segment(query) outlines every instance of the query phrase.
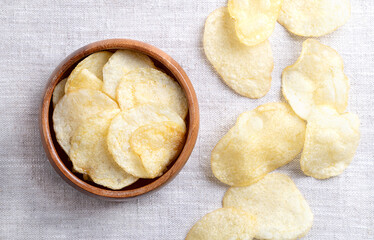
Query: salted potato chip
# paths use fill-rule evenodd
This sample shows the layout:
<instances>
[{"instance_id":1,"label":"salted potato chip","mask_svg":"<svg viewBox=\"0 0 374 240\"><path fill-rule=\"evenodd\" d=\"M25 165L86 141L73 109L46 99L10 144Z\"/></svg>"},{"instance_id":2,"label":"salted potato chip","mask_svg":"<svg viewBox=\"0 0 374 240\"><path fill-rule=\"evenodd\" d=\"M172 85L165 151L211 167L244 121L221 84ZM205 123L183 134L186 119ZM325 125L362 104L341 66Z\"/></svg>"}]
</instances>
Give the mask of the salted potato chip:
<instances>
[{"instance_id":1,"label":"salted potato chip","mask_svg":"<svg viewBox=\"0 0 374 240\"><path fill-rule=\"evenodd\" d=\"M103 66L107 63L108 59L112 56L112 53L107 51L102 51L100 52L94 53L90 55L80 62L79 63L73 70L69 76L65 87L65 92L68 92L68 87L70 84L70 82L75 81L76 76L77 77L81 77L80 72L85 69L86 69L93 74L99 79L102 80L103 78Z\"/></svg>"},{"instance_id":2,"label":"salted potato chip","mask_svg":"<svg viewBox=\"0 0 374 240\"><path fill-rule=\"evenodd\" d=\"M308 120L306 132L304 148L300 162L302 171L307 175L320 179L323 179L339 175L344 171L351 162L353 158L359 143L360 135L359 125L360 125L359 119L356 114L350 113L339 114L335 109L330 106L320 106L313 111Z\"/></svg>"},{"instance_id":3,"label":"salted potato chip","mask_svg":"<svg viewBox=\"0 0 374 240\"><path fill-rule=\"evenodd\" d=\"M166 168L178 155L183 147L186 130L186 126L170 121L158 122L142 126L135 130L132 134L129 141L131 149L139 156L143 166L150 176L159 176Z\"/></svg>"},{"instance_id":4,"label":"salted potato chip","mask_svg":"<svg viewBox=\"0 0 374 240\"><path fill-rule=\"evenodd\" d=\"M305 122L296 115L288 104L284 103L269 103L260 106L251 111L245 112L239 116L235 125L218 143L213 150L211 156L211 166L213 173L217 179L226 184L233 186L246 186L255 182L262 178L268 173L288 163L298 155L301 151L303 146L305 134Z\"/></svg>"},{"instance_id":5,"label":"salted potato chip","mask_svg":"<svg viewBox=\"0 0 374 240\"><path fill-rule=\"evenodd\" d=\"M232 208L220 208L206 215L199 220L191 229L187 235L185 239L188 240L221 240L225 239L246 240L252 240L257 230L256 221L256 217L244 211L238 209Z\"/></svg>"},{"instance_id":6,"label":"salted potato chip","mask_svg":"<svg viewBox=\"0 0 374 240\"><path fill-rule=\"evenodd\" d=\"M259 98L263 96L269 91L271 84L271 73L273 69L273 58L269 40L252 47L246 45L240 42L236 34L234 21L230 16L226 7L222 7L212 12L208 17L205 24L204 37L203 42L205 54L210 62L227 85L240 95L252 98Z\"/></svg>"},{"instance_id":7,"label":"salted potato chip","mask_svg":"<svg viewBox=\"0 0 374 240\"><path fill-rule=\"evenodd\" d=\"M304 41L301 54L297 61L292 65L285 68L282 74L282 90L283 94L295 112L303 119L307 119L311 111L318 105L332 105L341 113L345 111L348 101L349 81L343 70L343 60L337 52L331 48L322 44L316 40L312 39Z\"/></svg>"},{"instance_id":8,"label":"salted potato chip","mask_svg":"<svg viewBox=\"0 0 374 240\"><path fill-rule=\"evenodd\" d=\"M65 92L65 86L67 79L66 77L65 79L61 80L56 86L53 92L52 99L52 103L54 108L60 99L64 96Z\"/></svg>"},{"instance_id":9,"label":"salted potato chip","mask_svg":"<svg viewBox=\"0 0 374 240\"><path fill-rule=\"evenodd\" d=\"M223 207L235 207L246 211L256 216L258 228L255 238L258 239L281 240L291 240L300 238L307 234L311 227L313 222L313 214L308 204L291 179L286 175L278 173L272 173L267 175L258 182L246 187L232 187L224 194L223 203Z\"/></svg>"},{"instance_id":10,"label":"salted potato chip","mask_svg":"<svg viewBox=\"0 0 374 240\"><path fill-rule=\"evenodd\" d=\"M173 137L177 142L169 143L165 137L178 133L167 133L168 127L164 128L165 132L160 129L161 134L157 132L157 129L149 128L140 128L148 125L163 122L173 122L183 128L185 128L185 124L178 114L171 110L154 105L146 104L122 112L113 119L108 134L108 147L118 165L119 165L127 172L134 176L141 178L153 178L158 176L157 171L153 171L149 172L150 169L155 170L155 167L147 161L156 161L159 163L167 162L170 160L164 159L156 159L160 156L172 156L172 153L164 153L158 156L157 154L159 150L165 151L155 143L156 139L139 139L143 136L148 136L153 133L157 133L157 136L151 136L154 138L159 138L170 146L179 144L180 140ZM145 161L147 167L146 169L141 158L137 153L139 153L147 157ZM168 150L174 152L174 147ZM156 147L154 154L152 147ZM145 146L139 146L143 144Z\"/></svg>"},{"instance_id":11,"label":"salted potato chip","mask_svg":"<svg viewBox=\"0 0 374 240\"><path fill-rule=\"evenodd\" d=\"M102 111L107 110L118 109L118 105L109 97L100 91L88 89L81 89L76 91L65 94L63 98L58 102L54 110L53 115L53 125L56 135L57 140L60 145L67 154L70 150L70 144L71 138L74 132L84 121Z\"/></svg>"},{"instance_id":12,"label":"salted potato chip","mask_svg":"<svg viewBox=\"0 0 374 240\"><path fill-rule=\"evenodd\" d=\"M249 46L254 46L268 39L274 30L275 26L281 7L283 0L228 0L228 9L230 14L235 20L235 29L238 37L241 42Z\"/></svg>"},{"instance_id":13,"label":"salted potato chip","mask_svg":"<svg viewBox=\"0 0 374 240\"><path fill-rule=\"evenodd\" d=\"M151 59L147 56L143 54L129 50L117 50L111 57L108 62L103 69L103 80L104 82L103 87L103 91L114 99L116 96L116 89L118 85L124 74L128 73L128 72L137 68L144 68L148 67L153 68L155 67Z\"/></svg>"},{"instance_id":14,"label":"salted potato chip","mask_svg":"<svg viewBox=\"0 0 374 240\"><path fill-rule=\"evenodd\" d=\"M123 111L140 105L149 103L167 107L177 112L183 119L186 117L188 110L187 100L183 91L179 84L166 74L158 70L150 68L139 68L134 70L123 76L123 77L117 88L116 99Z\"/></svg>"},{"instance_id":15,"label":"salted potato chip","mask_svg":"<svg viewBox=\"0 0 374 240\"><path fill-rule=\"evenodd\" d=\"M87 174L92 180L92 181L100 185L113 189L120 189L133 183L139 179L127 173L115 162L108 149L106 139L111 120L121 111L118 108L101 112L83 122L74 133L71 140L71 148L69 154L69 156L73 164L73 169L80 173Z\"/></svg>"},{"instance_id":16,"label":"salted potato chip","mask_svg":"<svg viewBox=\"0 0 374 240\"><path fill-rule=\"evenodd\" d=\"M314 1L306 0L284 0L282 5L281 12L277 21L289 31L296 35L310 37L318 37L332 32L346 23L350 17L350 0L312 0Z\"/></svg>"},{"instance_id":17,"label":"salted potato chip","mask_svg":"<svg viewBox=\"0 0 374 240\"><path fill-rule=\"evenodd\" d=\"M71 78L71 80L67 82L65 88L65 92L67 93L78 90L79 89L85 89L102 90L103 81L99 79L96 75L92 73L87 69L83 69L78 73L76 74L74 78Z\"/></svg>"}]
</instances>

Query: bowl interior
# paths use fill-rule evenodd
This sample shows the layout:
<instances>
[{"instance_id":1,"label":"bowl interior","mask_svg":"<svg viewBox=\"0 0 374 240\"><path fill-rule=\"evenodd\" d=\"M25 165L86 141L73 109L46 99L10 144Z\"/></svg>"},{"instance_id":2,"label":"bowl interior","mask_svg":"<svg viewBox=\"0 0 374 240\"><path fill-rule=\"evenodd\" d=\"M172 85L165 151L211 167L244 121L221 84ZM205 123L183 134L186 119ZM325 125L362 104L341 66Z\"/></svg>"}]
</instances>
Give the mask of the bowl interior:
<instances>
[{"instance_id":1,"label":"bowl interior","mask_svg":"<svg viewBox=\"0 0 374 240\"><path fill-rule=\"evenodd\" d=\"M56 70L60 68L61 72L55 75L51 80L49 88L53 91L58 82L67 77L79 62L92 53L105 50L114 52L119 49L128 49L137 51L147 55L151 58L157 68L161 70L178 81L184 92L188 100L189 112L185 120L187 129L185 145L180 154L167 168L163 175L157 178L151 179L140 179L135 183L120 190L113 190L97 184L91 181L85 181L82 174L73 171L72 164L67 155L61 148L56 139L52 120L53 108L51 99L49 99L48 116L49 130L52 150L55 154L51 154L50 160L55 161L51 164L61 165L55 170L62 172L64 179L70 184L79 190L89 194L97 195L105 198L118 199L138 196L158 188L172 179L180 170L188 159L191 152L196 141L199 118L198 113L197 101L195 93L190 82L184 72L180 73L181 67L167 55L156 48L149 50L149 45L146 45L145 51L133 48L132 45L128 46L114 46L107 48L105 44L95 48L89 48L79 57L75 57L75 52L66 59L76 59L67 66L63 64L59 66ZM156 50L166 55L166 57L159 53L153 51ZM191 122L194 126L193 129L190 129ZM161 61L165 63L170 66L165 65ZM181 76L184 78L181 81ZM192 114L193 119L190 118ZM134 43L140 43L136 41Z\"/></svg>"}]
</instances>

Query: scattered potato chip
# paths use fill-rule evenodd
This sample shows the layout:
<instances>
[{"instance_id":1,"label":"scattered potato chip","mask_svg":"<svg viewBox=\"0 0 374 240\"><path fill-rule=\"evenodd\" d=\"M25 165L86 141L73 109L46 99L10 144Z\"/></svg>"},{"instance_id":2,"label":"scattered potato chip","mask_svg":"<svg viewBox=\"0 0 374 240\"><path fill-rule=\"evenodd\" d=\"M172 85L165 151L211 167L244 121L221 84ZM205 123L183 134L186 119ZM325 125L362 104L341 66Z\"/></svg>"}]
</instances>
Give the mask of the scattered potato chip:
<instances>
[{"instance_id":1,"label":"scattered potato chip","mask_svg":"<svg viewBox=\"0 0 374 240\"><path fill-rule=\"evenodd\" d=\"M156 159L160 155L153 154L153 152L157 153L159 150L164 151L163 149L158 147L154 141L158 137L170 146L179 144L181 140L174 138L175 134L179 136L178 132L162 132L162 129L160 128L161 133L157 133L157 129L147 128L138 129L146 125L164 122L173 122L181 127L185 129L185 124L178 114L173 111L166 108L148 104L145 104L122 112L113 119L110 127L107 140L109 149L113 156L115 161L127 172L134 176L141 178L151 178L158 177L147 171L147 170L155 168L151 163L146 164L148 168L146 169L143 164L141 157L137 153L145 155L150 158L144 161L153 160L159 163L170 161L165 159ZM143 136L146 137L153 133L161 134L157 136L153 136L154 139L138 139ZM167 149L172 152L162 154L161 156L172 156L175 149ZM174 143L169 143L170 140L164 139L168 136L173 136L173 140L177 141ZM129 144L133 136L132 145ZM155 151L153 151L152 147L156 147ZM171 130L166 127L165 131ZM144 144L144 146L139 146L139 144ZM150 151L152 148L152 153L147 151Z\"/></svg>"},{"instance_id":2,"label":"scattered potato chip","mask_svg":"<svg viewBox=\"0 0 374 240\"><path fill-rule=\"evenodd\" d=\"M67 88L73 80L74 81L81 82L74 79L77 77L83 77L80 74L82 70L86 69L91 73L95 75L98 79L102 80L103 78L103 67L111 56L112 56L112 52L102 51L100 52L94 53L90 55L80 62L73 70L69 76L65 87L65 91L67 94L68 90Z\"/></svg>"},{"instance_id":3,"label":"scattered potato chip","mask_svg":"<svg viewBox=\"0 0 374 240\"><path fill-rule=\"evenodd\" d=\"M66 77L65 79L61 80L56 86L53 92L52 99L53 108L55 108L56 105L60 99L64 96L65 92L65 86L67 79Z\"/></svg>"},{"instance_id":4,"label":"scattered potato chip","mask_svg":"<svg viewBox=\"0 0 374 240\"><path fill-rule=\"evenodd\" d=\"M129 141L130 147L140 158L143 166L150 176L160 176L166 168L178 155L183 147L185 132L186 134L186 126L170 121L165 122L158 122L142 126L135 130L132 134Z\"/></svg>"},{"instance_id":5,"label":"scattered potato chip","mask_svg":"<svg viewBox=\"0 0 374 240\"><path fill-rule=\"evenodd\" d=\"M86 89L82 89L77 91L76 91L65 94L63 98L58 102L54 110L53 115L53 125L56 135L57 140L60 145L66 153L69 153L70 148L70 144L71 138L74 132L84 121L102 111L106 110L117 109L118 107L117 103L115 102L102 92L96 90Z\"/></svg>"},{"instance_id":6,"label":"scattered potato chip","mask_svg":"<svg viewBox=\"0 0 374 240\"><path fill-rule=\"evenodd\" d=\"M147 56L143 54L129 50L117 50L105 65L103 69L104 81L103 87L103 91L114 99L115 99L116 95L116 89L118 85L124 74L128 73L128 72L137 68L144 68L148 67L153 68L155 67L151 59Z\"/></svg>"},{"instance_id":7,"label":"scattered potato chip","mask_svg":"<svg viewBox=\"0 0 374 240\"><path fill-rule=\"evenodd\" d=\"M183 119L186 117L188 110L187 100L183 91L179 84L166 74L158 70L150 68L139 68L126 74L118 85L116 98L122 110L126 110L142 104L151 103L167 107L177 112Z\"/></svg>"},{"instance_id":8,"label":"scattered potato chip","mask_svg":"<svg viewBox=\"0 0 374 240\"><path fill-rule=\"evenodd\" d=\"M92 181L100 185L113 189L121 189L137 181L138 179L127 173L115 162L108 149L106 139L111 120L121 111L118 108L101 112L83 122L74 133L71 140L71 148L69 154L69 156L73 164L73 169L80 173L87 174L92 180Z\"/></svg>"},{"instance_id":9,"label":"scattered potato chip","mask_svg":"<svg viewBox=\"0 0 374 240\"><path fill-rule=\"evenodd\" d=\"M206 215L199 220L192 228L187 235L185 240L227 240L231 239L240 240L252 240L257 230L256 221L256 217L244 211L238 209L232 208L220 208Z\"/></svg>"},{"instance_id":10,"label":"scattered potato chip","mask_svg":"<svg viewBox=\"0 0 374 240\"><path fill-rule=\"evenodd\" d=\"M330 106L320 106L313 111L308 120L304 148L300 162L301 168L305 174L319 179L323 179L339 175L346 169L351 162L358 146L360 137L359 122L357 115L350 113L339 114L335 109Z\"/></svg>"},{"instance_id":11,"label":"scattered potato chip","mask_svg":"<svg viewBox=\"0 0 374 240\"><path fill-rule=\"evenodd\" d=\"M314 37L318 37L332 32L346 23L350 17L350 0L312 0L314 1L306 0L284 0L282 6L280 16L279 14L278 22L282 25L289 31L299 36Z\"/></svg>"},{"instance_id":12,"label":"scattered potato chip","mask_svg":"<svg viewBox=\"0 0 374 240\"><path fill-rule=\"evenodd\" d=\"M236 33L240 41L245 44L249 46L254 46L268 39L274 30L275 26L281 7L283 0L228 0L228 9L230 14L235 20L235 25Z\"/></svg>"},{"instance_id":13,"label":"scattered potato chip","mask_svg":"<svg viewBox=\"0 0 374 240\"><path fill-rule=\"evenodd\" d=\"M82 69L76 76L66 83L65 90L66 93L72 92L82 88L87 89L100 90L102 89L103 81L98 78L92 73L88 70L86 69Z\"/></svg>"},{"instance_id":14,"label":"scattered potato chip","mask_svg":"<svg viewBox=\"0 0 374 240\"><path fill-rule=\"evenodd\" d=\"M286 175L278 173L272 173L267 175L260 181L247 187L232 187L224 194L223 203L223 207L235 207L246 211L251 214L255 215L257 219L258 230L255 237L257 239L282 240L290 240L300 238L307 234L311 227L313 222L313 214L308 204L291 179Z\"/></svg>"},{"instance_id":15,"label":"scattered potato chip","mask_svg":"<svg viewBox=\"0 0 374 240\"><path fill-rule=\"evenodd\" d=\"M326 104L334 106L340 113L344 112L347 106L349 87L349 81L343 70L343 60L336 51L329 47L322 44L316 40L309 39L304 42L301 54L296 63L284 69L282 76L282 88L283 94L295 112L303 119L307 119L312 109L318 105L322 105Z\"/></svg>"},{"instance_id":16,"label":"scattered potato chip","mask_svg":"<svg viewBox=\"0 0 374 240\"><path fill-rule=\"evenodd\" d=\"M271 73L273 69L273 58L269 41L265 41L262 43L252 47L246 45L240 42L235 32L234 21L230 16L226 7L215 10L209 15L206 21L205 25L203 45L205 53L208 59L227 85L241 95L251 98L259 98L263 96L269 91L271 84Z\"/></svg>"},{"instance_id":17,"label":"scattered potato chip","mask_svg":"<svg viewBox=\"0 0 374 240\"><path fill-rule=\"evenodd\" d=\"M288 104L284 103L269 103L260 106L253 110L243 113L239 116L235 125L218 143L213 150L211 156L211 165L213 173L217 179L226 184L233 186L246 186L255 182L262 178L268 173L288 163L298 155L301 151L303 146L305 133L305 122L296 115Z\"/></svg>"}]
</instances>

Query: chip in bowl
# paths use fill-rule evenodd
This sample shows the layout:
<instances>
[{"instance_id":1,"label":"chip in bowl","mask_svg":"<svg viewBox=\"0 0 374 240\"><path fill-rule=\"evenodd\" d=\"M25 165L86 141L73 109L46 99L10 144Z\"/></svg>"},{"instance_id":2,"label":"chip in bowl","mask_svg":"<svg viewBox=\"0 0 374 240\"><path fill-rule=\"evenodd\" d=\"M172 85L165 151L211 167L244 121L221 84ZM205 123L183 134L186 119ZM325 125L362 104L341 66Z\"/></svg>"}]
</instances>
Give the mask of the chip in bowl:
<instances>
[{"instance_id":1,"label":"chip in bowl","mask_svg":"<svg viewBox=\"0 0 374 240\"><path fill-rule=\"evenodd\" d=\"M92 181L96 183L114 190L123 188L137 181L139 179L124 171L114 160L108 149L106 139L111 121L120 111L119 109L115 109L111 110L108 110L101 112L85 121L77 129L74 133L71 140L71 148L68 155L73 164L74 170L78 172L89 176Z\"/></svg>"}]
</instances>

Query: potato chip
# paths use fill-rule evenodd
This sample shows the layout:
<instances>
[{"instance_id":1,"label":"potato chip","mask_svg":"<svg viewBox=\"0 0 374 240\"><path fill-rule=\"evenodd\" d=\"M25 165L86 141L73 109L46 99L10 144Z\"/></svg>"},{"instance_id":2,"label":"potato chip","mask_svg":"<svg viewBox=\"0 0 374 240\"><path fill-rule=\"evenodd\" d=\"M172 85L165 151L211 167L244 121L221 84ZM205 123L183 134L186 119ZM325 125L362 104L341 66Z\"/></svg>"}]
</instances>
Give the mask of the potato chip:
<instances>
[{"instance_id":1,"label":"potato chip","mask_svg":"<svg viewBox=\"0 0 374 240\"><path fill-rule=\"evenodd\" d=\"M111 120L121 111L118 109L113 109L104 111L88 119L81 124L74 133L71 140L71 148L69 154L69 156L73 164L73 169L80 173L87 174L92 180L92 181L100 185L113 189L121 189L137 181L138 179L127 173L115 162L108 149L106 139Z\"/></svg>"},{"instance_id":2,"label":"potato chip","mask_svg":"<svg viewBox=\"0 0 374 240\"><path fill-rule=\"evenodd\" d=\"M165 122L158 122L142 126L135 130L132 134L129 141L130 147L140 158L143 166L150 176L159 176L166 168L178 155L183 147L186 130L185 125L181 125L170 121Z\"/></svg>"},{"instance_id":3,"label":"potato chip","mask_svg":"<svg viewBox=\"0 0 374 240\"><path fill-rule=\"evenodd\" d=\"M284 103L269 103L260 106L253 110L243 113L239 116L235 125L218 143L213 150L211 156L211 165L213 173L217 179L226 184L233 186L246 186L255 182L262 178L268 173L288 163L298 155L301 151L303 146L305 133L305 122L296 115L288 104Z\"/></svg>"},{"instance_id":4,"label":"potato chip","mask_svg":"<svg viewBox=\"0 0 374 240\"><path fill-rule=\"evenodd\" d=\"M316 40L309 39L304 42L301 54L296 63L284 69L282 76L282 88L283 94L295 112L303 119L307 119L312 109L319 105L332 105L341 113L345 111L348 101L349 81L343 70L343 60L336 51L329 47L322 44Z\"/></svg>"},{"instance_id":5,"label":"potato chip","mask_svg":"<svg viewBox=\"0 0 374 240\"><path fill-rule=\"evenodd\" d=\"M240 42L235 31L234 21L230 16L226 7L215 10L209 15L206 21L205 25L203 45L205 53L208 59L227 85L240 95L252 98L259 98L263 96L269 91L271 84L271 73L273 69L273 58L271 48L269 41L265 41L262 43L252 47L246 45Z\"/></svg>"},{"instance_id":6,"label":"potato chip","mask_svg":"<svg viewBox=\"0 0 374 240\"><path fill-rule=\"evenodd\" d=\"M147 56L143 54L129 50L117 50L112 56L109 60L107 64L104 65L103 72L104 78L103 91L114 99L115 99L116 95L116 89L118 85L124 74L128 73L128 72L137 68L144 68L148 67L153 68L155 67L151 59Z\"/></svg>"},{"instance_id":7,"label":"potato chip","mask_svg":"<svg viewBox=\"0 0 374 240\"><path fill-rule=\"evenodd\" d=\"M102 90L103 81L98 78L92 73L87 69L82 69L76 76L66 83L65 90L66 94L67 93L78 90L79 89L85 89Z\"/></svg>"},{"instance_id":8,"label":"potato chip","mask_svg":"<svg viewBox=\"0 0 374 240\"><path fill-rule=\"evenodd\" d=\"M69 153L70 148L70 144L71 138L74 132L84 121L100 112L105 110L118 109L118 105L109 97L100 91L88 89L80 89L80 90L72 92L65 94L63 98L57 104L53 113L53 125L56 135L57 140L60 145L66 153Z\"/></svg>"},{"instance_id":9,"label":"potato chip","mask_svg":"<svg viewBox=\"0 0 374 240\"><path fill-rule=\"evenodd\" d=\"M320 106L313 111L308 120L304 148L300 162L301 168L305 174L319 179L323 179L339 175L344 171L351 162L358 146L360 137L359 122L357 115L350 113L339 114L335 109L330 106Z\"/></svg>"},{"instance_id":10,"label":"potato chip","mask_svg":"<svg viewBox=\"0 0 374 240\"><path fill-rule=\"evenodd\" d=\"M278 173L270 173L258 182L246 187L232 187L224 194L223 203L223 207L235 207L246 211L251 214L255 215L257 219L258 230L255 237L256 239L289 240L300 238L308 233L313 223L313 214L308 204L291 179L286 175Z\"/></svg>"},{"instance_id":11,"label":"potato chip","mask_svg":"<svg viewBox=\"0 0 374 240\"><path fill-rule=\"evenodd\" d=\"M152 147L156 145L155 153L161 149L153 141L157 139L146 140L148 139L138 139L143 136L147 136L153 132L156 133L156 129L143 128L138 130L141 127L162 122L173 122L185 129L185 124L178 114L173 111L166 108L148 104L145 104L122 112L113 119L108 134L108 147L113 156L115 161L127 172L134 176L141 178L153 178L157 176L147 171L148 168L154 169L150 163L146 170L144 166L141 158L137 153L143 154L148 156L150 160L155 160L161 163L170 161L166 159L156 159L158 156L146 151L153 151ZM175 133L162 132L161 128L162 133L154 138L161 137L159 138L170 146L174 143L168 143L168 141L165 137L173 135ZM160 156L171 156L171 153L165 154ZM132 146L129 144L133 135ZM175 144L176 146L179 142L178 138ZM146 146L139 146L139 144L143 144ZM137 152L136 152L131 148L134 147ZM174 151L174 149L169 149L169 151Z\"/></svg>"},{"instance_id":12,"label":"potato chip","mask_svg":"<svg viewBox=\"0 0 374 240\"><path fill-rule=\"evenodd\" d=\"M56 86L53 92L52 99L53 108L55 108L56 105L60 99L64 96L65 92L65 86L67 79L66 77L65 79L61 80Z\"/></svg>"},{"instance_id":13,"label":"potato chip","mask_svg":"<svg viewBox=\"0 0 374 240\"><path fill-rule=\"evenodd\" d=\"M76 81L75 79L77 77L83 77L81 76L80 76L80 72L85 69L86 69L93 74L99 79L102 80L103 78L103 67L111 56L112 56L112 52L102 51L100 52L94 53L90 55L80 62L73 70L69 76L65 87L65 91L67 94L68 90L67 88L73 80Z\"/></svg>"},{"instance_id":14,"label":"potato chip","mask_svg":"<svg viewBox=\"0 0 374 240\"><path fill-rule=\"evenodd\" d=\"M185 239L188 240L227 240L231 239L240 240L252 240L257 230L256 223L256 217L244 211L238 209L232 208L220 208L206 215L199 220L191 229L187 235Z\"/></svg>"},{"instance_id":15,"label":"potato chip","mask_svg":"<svg viewBox=\"0 0 374 240\"><path fill-rule=\"evenodd\" d=\"M126 110L135 107L139 105L148 103L155 104L167 107L177 112L183 119L186 117L188 110L187 100L183 91L179 84L166 74L158 70L150 68L139 68L130 72L123 77L117 88L117 92L116 99L122 110Z\"/></svg>"},{"instance_id":16,"label":"potato chip","mask_svg":"<svg viewBox=\"0 0 374 240\"><path fill-rule=\"evenodd\" d=\"M282 6L280 16L279 14L278 22L282 25L289 31L296 35L310 37L318 37L332 32L346 23L350 17L350 0L312 0L314 1L306 0L284 0Z\"/></svg>"},{"instance_id":17,"label":"potato chip","mask_svg":"<svg viewBox=\"0 0 374 240\"><path fill-rule=\"evenodd\" d=\"M235 20L235 27L236 33L240 41L245 44L249 46L254 46L268 39L274 30L275 26L281 7L283 0L228 0L228 9L230 14Z\"/></svg>"}]
</instances>

